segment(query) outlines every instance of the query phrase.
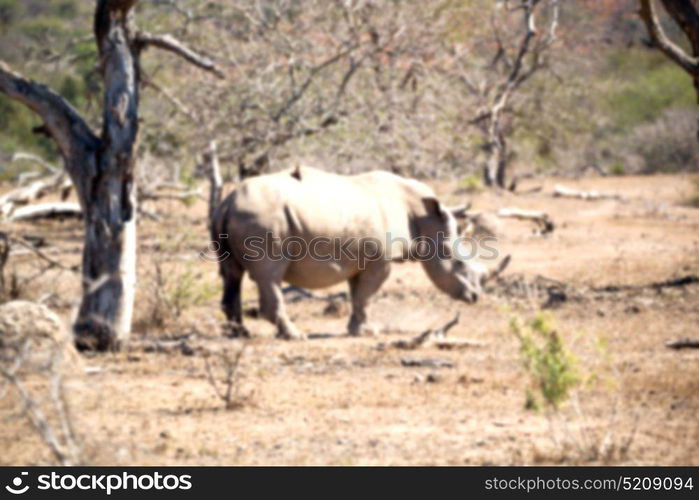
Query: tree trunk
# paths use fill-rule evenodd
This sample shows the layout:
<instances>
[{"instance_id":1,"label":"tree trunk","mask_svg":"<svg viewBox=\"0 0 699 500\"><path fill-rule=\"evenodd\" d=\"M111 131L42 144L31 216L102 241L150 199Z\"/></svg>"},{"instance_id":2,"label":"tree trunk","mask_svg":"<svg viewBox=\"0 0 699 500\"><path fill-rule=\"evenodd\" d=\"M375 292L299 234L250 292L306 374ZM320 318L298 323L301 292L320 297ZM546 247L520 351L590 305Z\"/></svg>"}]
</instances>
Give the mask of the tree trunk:
<instances>
[{"instance_id":1,"label":"tree trunk","mask_svg":"<svg viewBox=\"0 0 699 500\"><path fill-rule=\"evenodd\" d=\"M136 199L134 185L123 182L116 171L111 179L94 182L93 187L104 193L86 207L85 230L82 265L83 277L83 296L74 329L78 347L82 349L101 350L116 349L128 341L132 320L136 281Z\"/></svg>"},{"instance_id":2,"label":"tree trunk","mask_svg":"<svg viewBox=\"0 0 699 500\"><path fill-rule=\"evenodd\" d=\"M156 47L176 54L198 67L224 77L213 61L196 53L169 35L154 35L136 30L133 24L133 9L139 0L97 0L94 22L94 32L99 51L100 68L105 85L102 132L99 138L66 100L51 90L21 76L0 61L0 91L28 107L44 120L43 130L51 136L60 150L66 168L75 186L85 220L85 239L83 253L83 296L74 328L78 348L102 350L115 349L128 340L133 312L136 278L136 189L134 178L139 127L139 113L140 53L148 47Z\"/></svg>"},{"instance_id":3,"label":"tree trunk","mask_svg":"<svg viewBox=\"0 0 699 500\"><path fill-rule=\"evenodd\" d=\"M211 141L209 145L209 149L205 157L209 164L207 168L210 184L208 218L210 230L213 228L214 215L217 208L221 201L223 185L220 171L220 167L216 141Z\"/></svg>"},{"instance_id":4,"label":"tree trunk","mask_svg":"<svg viewBox=\"0 0 699 500\"><path fill-rule=\"evenodd\" d=\"M133 178L138 131L139 46L130 41L132 9L137 0L98 0L94 26L105 90L102 134L98 138L69 103L48 88L22 77L0 62L0 91L23 103L44 120L43 128L56 142L75 187L85 219L85 240L83 252L83 295L75 325L77 347L102 350L114 349L127 340L130 331L135 281L135 194Z\"/></svg>"},{"instance_id":5,"label":"tree trunk","mask_svg":"<svg viewBox=\"0 0 699 500\"><path fill-rule=\"evenodd\" d=\"M488 158L484 170L484 182L486 186L491 187L505 188L507 164L507 145L506 140L502 132L498 131L491 136L491 141L488 150Z\"/></svg>"},{"instance_id":6,"label":"tree trunk","mask_svg":"<svg viewBox=\"0 0 699 500\"><path fill-rule=\"evenodd\" d=\"M128 340L131 326L136 279L136 196L134 178L135 156L138 138L139 54L129 39L133 0L99 0L95 18L95 31L105 85L102 143L91 162L95 168L83 191L83 208L85 215L85 241L83 251L83 296L74 328L78 348L99 350L115 349Z\"/></svg>"}]
</instances>

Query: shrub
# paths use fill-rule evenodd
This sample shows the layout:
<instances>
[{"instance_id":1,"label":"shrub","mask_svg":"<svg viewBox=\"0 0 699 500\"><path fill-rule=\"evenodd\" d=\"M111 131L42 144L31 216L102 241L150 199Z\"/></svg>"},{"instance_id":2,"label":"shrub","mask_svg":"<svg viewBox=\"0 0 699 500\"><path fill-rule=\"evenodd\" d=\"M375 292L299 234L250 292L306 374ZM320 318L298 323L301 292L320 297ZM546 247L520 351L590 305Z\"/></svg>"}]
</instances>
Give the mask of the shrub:
<instances>
[{"instance_id":1,"label":"shrub","mask_svg":"<svg viewBox=\"0 0 699 500\"><path fill-rule=\"evenodd\" d=\"M625 175L626 171L626 169L623 163L619 162L615 162L610 166L609 171L611 175L619 176L624 175Z\"/></svg>"},{"instance_id":2,"label":"shrub","mask_svg":"<svg viewBox=\"0 0 699 500\"><path fill-rule=\"evenodd\" d=\"M471 174L464 177L459 181L458 188L466 192L477 192L483 190L484 186L482 180L480 176L476 174Z\"/></svg>"},{"instance_id":3,"label":"shrub","mask_svg":"<svg viewBox=\"0 0 699 500\"><path fill-rule=\"evenodd\" d=\"M652 55L634 50L625 50L612 54L610 62L617 80L605 97L606 106L613 121L613 127L619 131L627 131L640 124L651 122L661 116L664 111L672 107L691 107L695 100L689 76L676 66L662 59L660 54Z\"/></svg>"},{"instance_id":4,"label":"shrub","mask_svg":"<svg viewBox=\"0 0 699 500\"><path fill-rule=\"evenodd\" d=\"M226 410L232 410L241 408L250 397L240 395L240 381L241 375L239 367L245 350L245 343L241 347L236 349L227 347L215 352L206 352L203 358L208 381L218 398L224 402Z\"/></svg>"},{"instance_id":5,"label":"shrub","mask_svg":"<svg viewBox=\"0 0 699 500\"><path fill-rule=\"evenodd\" d=\"M638 154L644 161L640 172L647 173L689 171L697 171L699 167L699 149L696 138L697 114L693 111L685 109L673 109L667 111L655 122L638 127L631 136L629 141L634 153Z\"/></svg>"},{"instance_id":6,"label":"shrub","mask_svg":"<svg viewBox=\"0 0 699 500\"><path fill-rule=\"evenodd\" d=\"M558 333L552 317L541 312L536 314L530 322L523 324L518 317L513 317L510 323L511 329L520 341L521 364L531 379L531 385L527 390L525 407L529 409L540 409L543 403L545 407L556 410L566 401L572 388L579 384L581 380L577 367L577 359L567 348L563 340Z\"/></svg>"},{"instance_id":7,"label":"shrub","mask_svg":"<svg viewBox=\"0 0 699 500\"><path fill-rule=\"evenodd\" d=\"M151 283L144 317L137 322L139 328L155 327L162 330L180 319L186 310L200 305L217 295L217 287L202 279L202 275L187 269L180 273L165 272L162 262L156 261L154 265L154 274L151 278Z\"/></svg>"}]
</instances>

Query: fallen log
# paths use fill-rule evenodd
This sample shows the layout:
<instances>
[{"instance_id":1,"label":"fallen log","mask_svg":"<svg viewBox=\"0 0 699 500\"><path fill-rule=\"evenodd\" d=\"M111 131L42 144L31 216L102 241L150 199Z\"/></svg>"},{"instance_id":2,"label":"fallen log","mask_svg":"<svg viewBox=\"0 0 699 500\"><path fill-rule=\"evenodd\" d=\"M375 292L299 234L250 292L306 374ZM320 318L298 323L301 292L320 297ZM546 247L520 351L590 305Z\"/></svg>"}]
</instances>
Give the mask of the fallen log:
<instances>
[{"instance_id":1,"label":"fallen log","mask_svg":"<svg viewBox=\"0 0 699 500\"><path fill-rule=\"evenodd\" d=\"M455 317L444 325L438 328L426 330L412 339L399 339L391 342L387 345L392 348L407 350L413 350L425 346L433 346L443 350L449 350L473 347L480 347L486 344L481 342L464 339L447 339L446 336L449 330L458 324L460 315L458 313ZM387 346L382 343L377 346L377 350L384 350Z\"/></svg>"},{"instance_id":2,"label":"fallen log","mask_svg":"<svg viewBox=\"0 0 699 500\"><path fill-rule=\"evenodd\" d=\"M82 211L79 203L65 202L56 202L54 203L47 203L31 205L25 207L17 208L9 219L11 221L23 221L47 218L82 218Z\"/></svg>"},{"instance_id":3,"label":"fallen log","mask_svg":"<svg viewBox=\"0 0 699 500\"><path fill-rule=\"evenodd\" d=\"M515 208L501 208L497 213L498 217L503 218L514 218L520 220L527 220L535 222L538 227L538 231L541 235L550 233L555 229L555 225L547 213L542 211L526 210Z\"/></svg>"},{"instance_id":4,"label":"fallen log","mask_svg":"<svg viewBox=\"0 0 699 500\"><path fill-rule=\"evenodd\" d=\"M431 345L441 350L451 350L464 349L478 347L483 347L487 344L485 342L477 341L466 339L454 338L449 339L442 339L434 341Z\"/></svg>"},{"instance_id":5,"label":"fallen log","mask_svg":"<svg viewBox=\"0 0 699 500\"><path fill-rule=\"evenodd\" d=\"M26 185L13 190L0 197L0 215L3 219L11 216L19 205L26 205L42 197L51 192L69 189L72 185L70 179L62 172L49 177L36 180Z\"/></svg>"},{"instance_id":6,"label":"fallen log","mask_svg":"<svg viewBox=\"0 0 699 500\"><path fill-rule=\"evenodd\" d=\"M461 235L471 237L484 235L489 236L497 236L501 231L501 224L498 219L511 218L532 221L536 224L535 234L544 235L552 232L555 228L555 224L548 214L542 211L517 209L519 208L500 208L497 212L469 212L468 210L458 207L451 210L456 218L467 221L459 231Z\"/></svg>"},{"instance_id":7,"label":"fallen log","mask_svg":"<svg viewBox=\"0 0 699 500\"><path fill-rule=\"evenodd\" d=\"M681 339L674 341L665 343L666 347L677 350L681 349L690 348L699 349L699 339L683 338L685 339Z\"/></svg>"},{"instance_id":8,"label":"fallen log","mask_svg":"<svg viewBox=\"0 0 699 500\"><path fill-rule=\"evenodd\" d=\"M636 285L609 285L601 287L592 288L592 291L597 292L601 292L614 293L622 291L629 291L647 289L661 290L665 288L669 288L682 287L699 283L699 275L686 275L684 276L663 281Z\"/></svg>"},{"instance_id":9,"label":"fallen log","mask_svg":"<svg viewBox=\"0 0 699 500\"><path fill-rule=\"evenodd\" d=\"M622 196L614 194L607 194L601 193L595 190L589 191L580 191L560 185L556 185L554 188L553 197L573 198L591 201L598 200L623 200Z\"/></svg>"},{"instance_id":10,"label":"fallen log","mask_svg":"<svg viewBox=\"0 0 699 500\"><path fill-rule=\"evenodd\" d=\"M401 365L405 367L418 367L441 368L451 368L455 367L455 363L451 361L447 360L443 360L438 358L423 358L419 359L411 358L401 358Z\"/></svg>"}]
</instances>

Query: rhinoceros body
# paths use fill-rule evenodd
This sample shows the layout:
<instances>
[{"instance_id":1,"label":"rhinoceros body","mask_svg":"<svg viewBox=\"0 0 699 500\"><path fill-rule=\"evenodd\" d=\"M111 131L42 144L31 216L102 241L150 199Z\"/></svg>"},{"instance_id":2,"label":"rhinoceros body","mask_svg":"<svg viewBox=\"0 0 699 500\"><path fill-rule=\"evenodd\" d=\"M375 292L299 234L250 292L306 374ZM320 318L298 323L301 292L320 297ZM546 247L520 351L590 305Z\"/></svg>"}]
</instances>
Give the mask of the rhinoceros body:
<instances>
[{"instance_id":1,"label":"rhinoceros body","mask_svg":"<svg viewBox=\"0 0 699 500\"><path fill-rule=\"evenodd\" d=\"M218 258L224 285L222 307L230 321L242 326L241 281L245 271L258 286L261 315L277 325L279 336L285 338L304 338L285 313L281 284L285 282L304 288L323 288L348 280L353 311L348 326L349 334L358 335L366 325L366 307L369 299L388 277L392 262L403 260L420 260L431 281L442 291L457 299L474 303L489 272L483 265L458 258L455 254L456 222L451 213L440 204L431 188L424 183L382 171L346 176L329 173L308 166L252 178L243 182L220 204L213 217L212 236L218 247Z\"/></svg>"}]
</instances>

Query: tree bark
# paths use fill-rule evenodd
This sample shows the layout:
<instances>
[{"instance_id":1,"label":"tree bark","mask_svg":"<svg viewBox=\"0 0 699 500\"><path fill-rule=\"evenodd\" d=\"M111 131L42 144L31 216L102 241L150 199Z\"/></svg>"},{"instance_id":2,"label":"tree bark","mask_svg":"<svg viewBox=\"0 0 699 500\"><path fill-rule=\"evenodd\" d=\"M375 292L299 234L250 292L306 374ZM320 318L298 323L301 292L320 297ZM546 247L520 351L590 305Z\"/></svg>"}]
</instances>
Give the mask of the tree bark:
<instances>
[{"instance_id":1,"label":"tree bark","mask_svg":"<svg viewBox=\"0 0 699 500\"><path fill-rule=\"evenodd\" d=\"M506 174L508 161L507 142L502 131L498 129L497 131L494 130L490 139L488 160L484 169L484 182L487 187L496 187L504 189L506 186Z\"/></svg>"}]
</instances>

